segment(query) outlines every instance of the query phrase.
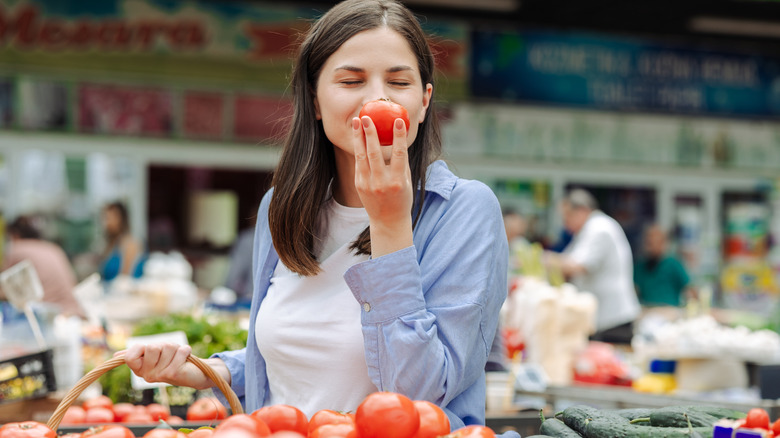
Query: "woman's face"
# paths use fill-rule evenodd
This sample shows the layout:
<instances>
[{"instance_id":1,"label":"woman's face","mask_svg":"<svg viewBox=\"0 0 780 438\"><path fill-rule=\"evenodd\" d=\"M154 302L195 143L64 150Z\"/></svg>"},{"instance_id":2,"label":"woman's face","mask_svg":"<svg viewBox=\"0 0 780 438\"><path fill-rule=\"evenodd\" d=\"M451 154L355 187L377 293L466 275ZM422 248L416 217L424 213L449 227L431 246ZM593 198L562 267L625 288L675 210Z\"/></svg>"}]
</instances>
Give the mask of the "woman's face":
<instances>
[{"instance_id":1,"label":"woman's face","mask_svg":"<svg viewBox=\"0 0 780 438\"><path fill-rule=\"evenodd\" d=\"M105 232L109 235L115 235L120 233L121 229L121 218L119 212L112 208L104 209L102 217Z\"/></svg>"},{"instance_id":2,"label":"woman's face","mask_svg":"<svg viewBox=\"0 0 780 438\"><path fill-rule=\"evenodd\" d=\"M432 84L422 84L417 60L408 43L399 33L387 27L381 27L358 33L346 41L325 63L318 78L315 103L318 119L322 120L324 131L328 138L336 146L336 154L354 157L354 149L352 141L352 118L357 117L364 103L382 98L387 98L405 107L409 114L410 124L406 143L410 146L416 137L419 125L424 119L432 93ZM389 159L392 146L382 146L385 159Z\"/></svg>"}]
</instances>

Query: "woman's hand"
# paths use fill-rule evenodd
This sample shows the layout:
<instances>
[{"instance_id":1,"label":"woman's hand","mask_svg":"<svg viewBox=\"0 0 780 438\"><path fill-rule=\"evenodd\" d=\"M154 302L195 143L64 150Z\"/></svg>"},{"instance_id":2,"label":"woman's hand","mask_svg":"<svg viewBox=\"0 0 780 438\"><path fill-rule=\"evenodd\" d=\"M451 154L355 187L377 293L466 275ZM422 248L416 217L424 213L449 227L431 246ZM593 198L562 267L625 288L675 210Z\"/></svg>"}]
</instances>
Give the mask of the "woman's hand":
<instances>
[{"instance_id":1,"label":"woman's hand","mask_svg":"<svg viewBox=\"0 0 780 438\"><path fill-rule=\"evenodd\" d=\"M374 258L397 251L412 245L412 224L411 211L413 200L413 187L407 152L406 126L401 118L394 121L392 150L387 161L380 146L375 126L369 117L353 118L353 141L355 148L355 185L362 203L369 216L370 224L372 254Z\"/></svg>"},{"instance_id":2,"label":"woman's hand","mask_svg":"<svg viewBox=\"0 0 780 438\"><path fill-rule=\"evenodd\" d=\"M211 380L195 365L187 360L191 353L191 347L165 343L145 345L135 345L124 351L119 351L116 355L124 353L125 361L127 365L135 374L149 382L163 382L178 386L185 386L197 389L205 389L213 386ZM205 360L217 373L230 382L230 373L222 360L215 358Z\"/></svg>"}]
</instances>

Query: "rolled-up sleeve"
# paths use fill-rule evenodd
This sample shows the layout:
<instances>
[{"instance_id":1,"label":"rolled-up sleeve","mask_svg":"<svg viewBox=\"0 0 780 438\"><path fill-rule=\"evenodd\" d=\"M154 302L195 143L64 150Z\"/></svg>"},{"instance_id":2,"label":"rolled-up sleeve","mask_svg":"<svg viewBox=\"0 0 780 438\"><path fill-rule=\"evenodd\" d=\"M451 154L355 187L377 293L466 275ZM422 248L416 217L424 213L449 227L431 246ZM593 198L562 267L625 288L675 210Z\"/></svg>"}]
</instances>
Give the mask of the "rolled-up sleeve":
<instances>
[{"instance_id":1,"label":"rolled-up sleeve","mask_svg":"<svg viewBox=\"0 0 780 438\"><path fill-rule=\"evenodd\" d=\"M230 373L231 379L231 388L241 402L245 407L245 364L246 348L243 349L223 352L212 355L211 357L219 358L224 361ZM227 399L223 393L217 387L213 388L215 394L224 405L228 405Z\"/></svg>"}]
</instances>

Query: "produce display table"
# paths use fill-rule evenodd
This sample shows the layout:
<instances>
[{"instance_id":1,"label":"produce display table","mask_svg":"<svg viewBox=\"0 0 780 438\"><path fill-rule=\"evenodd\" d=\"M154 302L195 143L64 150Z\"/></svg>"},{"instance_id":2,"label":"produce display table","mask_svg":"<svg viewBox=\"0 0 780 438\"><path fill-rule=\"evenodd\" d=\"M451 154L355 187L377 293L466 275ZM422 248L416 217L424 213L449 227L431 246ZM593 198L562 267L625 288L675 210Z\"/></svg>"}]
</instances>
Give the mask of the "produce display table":
<instances>
[{"instance_id":1,"label":"produce display table","mask_svg":"<svg viewBox=\"0 0 780 438\"><path fill-rule=\"evenodd\" d=\"M570 385L566 386L549 386L542 392L519 391L519 395L542 397L550 404L554 406L559 402L588 404L603 409L646 408L653 408L678 405L704 405L724 407L746 412L752 408L760 407L766 410L772 419L780 417L780 403L776 400L758 400L754 402L737 402L701 397L652 394L639 392L627 387L600 385Z\"/></svg>"},{"instance_id":2,"label":"produce display table","mask_svg":"<svg viewBox=\"0 0 780 438\"><path fill-rule=\"evenodd\" d=\"M29 420L37 421L45 423L61 401L63 394L59 394L55 392L41 398L23 400L0 405L0 424Z\"/></svg>"},{"instance_id":3,"label":"produce display table","mask_svg":"<svg viewBox=\"0 0 780 438\"><path fill-rule=\"evenodd\" d=\"M518 413L508 414L488 414L486 417L486 425L499 434L507 430L512 430L517 431L520 435L524 437L538 434L541 424L541 419L538 411L523 411Z\"/></svg>"}]
</instances>

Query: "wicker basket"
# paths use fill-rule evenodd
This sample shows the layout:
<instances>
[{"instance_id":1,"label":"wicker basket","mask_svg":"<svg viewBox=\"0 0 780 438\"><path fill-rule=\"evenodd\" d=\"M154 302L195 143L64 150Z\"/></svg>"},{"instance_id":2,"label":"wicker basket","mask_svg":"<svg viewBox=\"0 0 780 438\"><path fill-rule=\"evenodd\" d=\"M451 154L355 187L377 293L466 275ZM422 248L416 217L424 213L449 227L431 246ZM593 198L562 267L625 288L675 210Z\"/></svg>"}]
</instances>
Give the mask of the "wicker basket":
<instances>
[{"instance_id":1,"label":"wicker basket","mask_svg":"<svg viewBox=\"0 0 780 438\"><path fill-rule=\"evenodd\" d=\"M65 396L60 403L51 416L47 424L50 429L57 430L67 410L79 396L83 390L93 383L101 376L108 371L126 363L123 355L118 355L106 361L92 370L79 380L69 392ZM222 392L226 397L232 411L235 414L243 413L243 409L239 400L228 383L220 376L204 361L194 356L190 355L187 360L197 366Z\"/></svg>"}]
</instances>

